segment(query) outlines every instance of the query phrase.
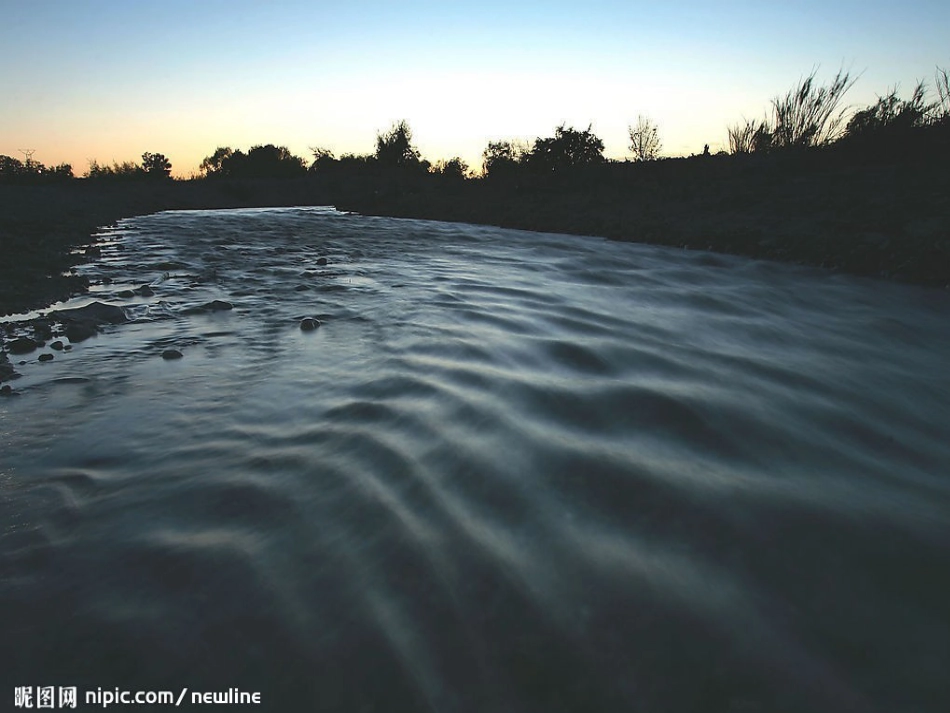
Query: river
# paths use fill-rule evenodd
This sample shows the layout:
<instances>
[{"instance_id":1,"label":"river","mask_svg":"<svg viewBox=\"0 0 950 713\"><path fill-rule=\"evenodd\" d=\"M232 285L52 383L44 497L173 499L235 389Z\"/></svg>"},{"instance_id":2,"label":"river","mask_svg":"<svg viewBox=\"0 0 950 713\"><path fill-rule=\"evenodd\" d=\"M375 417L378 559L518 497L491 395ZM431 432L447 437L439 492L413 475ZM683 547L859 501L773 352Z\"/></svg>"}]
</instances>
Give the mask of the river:
<instances>
[{"instance_id":1,"label":"river","mask_svg":"<svg viewBox=\"0 0 950 713\"><path fill-rule=\"evenodd\" d=\"M82 268L95 286L67 308L98 301L122 307L128 318L70 350L24 356L13 397L0 399L0 623L5 687L78 686L80 709L89 690L258 691L262 702L239 710L387 711L635 711L652 712L946 711L950 696L950 294L774 263L589 238L343 214L327 208L168 212L125 220L98 236L103 256ZM202 309L216 299L233 309Z\"/></svg>"}]
</instances>

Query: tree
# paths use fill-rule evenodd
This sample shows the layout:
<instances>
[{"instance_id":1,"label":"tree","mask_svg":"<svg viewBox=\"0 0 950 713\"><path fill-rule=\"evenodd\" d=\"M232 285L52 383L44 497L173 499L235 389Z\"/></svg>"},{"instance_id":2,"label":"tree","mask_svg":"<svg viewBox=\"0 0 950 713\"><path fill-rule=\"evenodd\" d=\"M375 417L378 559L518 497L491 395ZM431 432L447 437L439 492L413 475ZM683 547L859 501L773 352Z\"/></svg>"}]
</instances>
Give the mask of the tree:
<instances>
[{"instance_id":1,"label":"tree","mask_svg":"<svg viewBox=\"0 0 950 713\"><path fill-rule=\"evenodd\" d=\"M421 166L419 151L412 145L412 132L405 119L394 123L388 132L377 134L376 152L375 156L378 163L384 166L394 167Z\"/></svg>"},{"instance_id":2,"label":"tree","mask_svg":"<svg viewBox=\"0 0 950 713\"><path fill-rule=\"evenodd\" d=\"M170 177L172 164L163 154L146 152L142 156L142 168L146 175L153 178L166 178Z\"/></svg>"},{"instance_id":3,"label":"tree","mask_svg":"<svg viewBox=\"0 0 950 713\"><path fill-rule=\"evenodd\" d=\"M526 143L522 141L510 140L490 142L482 154L483 160L482 169L485 176L496 176L510 175L518 165L524 162L525 158L530 152Z\"/></svg>"},{"instance_id":4,"label":"tree","mask_svg":"<svg viewBox=\"0 0 950 713\"><path fill-rule=\"evenodd\" d=\"M219 147L213 154L202 161L201 168L208 176L219 176L225 178L290 178L305 175L307 168L304 159L294 155L286 147L269 144L253 146L246 154L240 150L233 150L229 147Z\"/></svg>"},{"instance_id":5,"label":"tree","mask_svg":"<svg viewBox=\"0 0 950 713\"><path fill-rule=\"evenodd\" d=\"M286 147L269 144L253 146L247 153L244 170L248 176L258 178L290 178L304 175L306 171L306 165L303 159L294 155Z\"/></svg>"},{"instance_id":6,"label":"tree","mask_svg":"<svg viewBox=\"0 0 950 713\"><path fill-rule=\"evenodd\" d=\"M200 165L200 170L208 176L222 175L223 162L232 156L233 152L230 147L218 147L212 155L204 158Z\"/></svg>"},{"instance_id":7,"label":"tree","mask_svg":"<svg viewBox=\"0 0 950 713\"><path fill-rule=\"evenodd\" d=\"M449 180L458 182L464 180L467 176L469 172L469 168L466 162L459 157L454 157L450 159L438 161L433 168L434 172Z\"/></svg>"},{"instance_id":8,"label":"tree","mask_svg":"<svg viewBox=\"0 0 950 713\"><path fill-rule=\"evenodd\" d=\"M317 146L309 147L314 157L314 159L308 171L317 173L327 170L336 164L336 158L331 150Z\"/></svg>"},{"instance_id":9,"label":"tree","mask_svg":"<svg viewBox=\"0 0 950 713\"><path fill-rule=\"evenodd\" d=\"M528 156L529 164L544 171L555 171L569 169L578 166L595 164L604 162L603 152L604 146L602 140L592 133L590 125L584 132L562 125L556 128L554 137L536 139L531 152Z\"/></svg>"},{"instance_id":10,"label":"tree","mask_svg":"<svg viewBox=\"0 0 950 713\"><path fill-rule=\"evenodd\" d=\"M662 146L657 125L647 117L639 115L636 125L627 127L631 143L630 148L635 161L651 161L657 159Z\"/></svg>"}]
</instances>

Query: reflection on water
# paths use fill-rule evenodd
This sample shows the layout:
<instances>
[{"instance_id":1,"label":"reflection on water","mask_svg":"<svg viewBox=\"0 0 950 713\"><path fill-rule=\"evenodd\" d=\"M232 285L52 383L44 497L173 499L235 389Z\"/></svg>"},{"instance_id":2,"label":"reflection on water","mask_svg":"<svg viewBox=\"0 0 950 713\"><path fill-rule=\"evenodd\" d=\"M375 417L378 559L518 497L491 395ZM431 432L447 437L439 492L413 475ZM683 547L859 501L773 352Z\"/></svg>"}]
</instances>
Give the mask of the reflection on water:
<instances>
[{"instance_id":1,"label":"reflection on water","mask_svg":"<svg viewBox=\"0 0 950 713\"><path fill-rule=\"evenodd\" d=\"M948 295L714 255L490 228L347 216L319 209L165 213L126 221L110 234L90 278L110 280L74 306L97 300L125 307L131 319L47 362L20 366L19 397L0 400L1 627L8 686L42 684L131 689L259 690L266 710L422 711L944 711L950 704L950 401ZM230 301L233 310L194 310L214 299ZM323 322L316 331L300 331L305 316ZM118 296L147 283L155 294ZM182 351L182 360L162 360L168 347Z\"/></svg>"}]
</instances>

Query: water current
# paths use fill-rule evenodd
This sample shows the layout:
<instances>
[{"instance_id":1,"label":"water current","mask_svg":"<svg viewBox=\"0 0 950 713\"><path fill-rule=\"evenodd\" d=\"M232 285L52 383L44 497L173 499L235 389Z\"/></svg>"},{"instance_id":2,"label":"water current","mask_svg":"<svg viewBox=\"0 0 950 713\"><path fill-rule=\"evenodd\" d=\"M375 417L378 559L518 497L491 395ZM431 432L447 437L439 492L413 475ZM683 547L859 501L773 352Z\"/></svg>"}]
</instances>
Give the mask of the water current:
<instances>
[{"instance_id":1,"label":"water current","mask_svg":"<svg viewBox=\"0 0 950 713\"><path fill-rule=\"evenodd\" d=\"M40 351L22 358L14 397L0 399L0 628L4 698L17 686L77 686L81 709L89 690L258 691L262 703L234 710L331 711L938 712L950 705L950 294L798 267L589 238L341 214L327 208L168 212L126 220L98 236L103 256L83 268L95 287L68 308L97 301L122 307L129 319L40 363ZM200 309L213 300L228 301L233 310ZM318 330L300 330L304 318L320 320Z\"/></svg>"}]
</instances>

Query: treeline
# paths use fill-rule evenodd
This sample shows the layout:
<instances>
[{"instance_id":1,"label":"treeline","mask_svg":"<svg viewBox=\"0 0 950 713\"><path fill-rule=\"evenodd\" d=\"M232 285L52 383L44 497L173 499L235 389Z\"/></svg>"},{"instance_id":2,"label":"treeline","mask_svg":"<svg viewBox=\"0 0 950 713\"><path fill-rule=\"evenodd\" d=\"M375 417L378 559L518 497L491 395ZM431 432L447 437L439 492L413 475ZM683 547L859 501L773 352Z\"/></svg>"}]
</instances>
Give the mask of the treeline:
<instances>
[{"instance_id":1,"label":"treeline","mask_svg":"<svg viewBox=\"0 0 950 713\"><path fill-rule=\"evenodd\" d=\"M138 164L129 161L123 162L115 162L111 165L91 161L85 178L114 180L143 179L170 179L172 164L163 154L146 152L142 156L142 162ZM68 181L75 178L71 164L65 163L50 167L29 158L24 161L5 155L0 155L0 182L13 183L43 183Z\"/></svg>"},{"instance_id":2,"label":"treeline","mask_svg":"<svg viewBox=\"0 0 950 713\"><path fill-rule=\"evenodd\" d=\"M201 179L278 179L314 176L332 182L364 183L397 177L412 182L438 177L445 185L455 185L477 177L491 180L528 180L532 177L591 175L591 168L607 164L651 162L661 158L662 145L659 127L647 117L639 116L636 124L628 127L630 160L618 161L604 157L604 143L590 128L581 131L561 124L550 137L539 137L531 143L519 140L490 141L483 152L481 165L473 168L458 156L433 163L422 157L413 143L412 131L404 119L377 135L375 151L370 154L347 153L337 157L326 148L312 147L312 161L293 154L284 146L256 145L245 151L221 146L200 163ZM773 98L763 119L745 120L727 129L729 149L717 155L759 155L832 148L847 156L869 156L917 154L946 150L950 144L950 73L937 67L933 93L920 81L907 99L900 97L896 88L866 108L854 112L843 104L844 97L857 80L841 70L827 85L819 85L813 72L785 94ZM141 163L126 162L109 165L92 161L84 178L118 180L170 178L172 164L162 153L144 153ZM42 163L0 155L0 182L30 182L72 180L73 169L68 163L47 168ZM710 155L708 143L701 155Z\"/></svg>"}]
</instances>

